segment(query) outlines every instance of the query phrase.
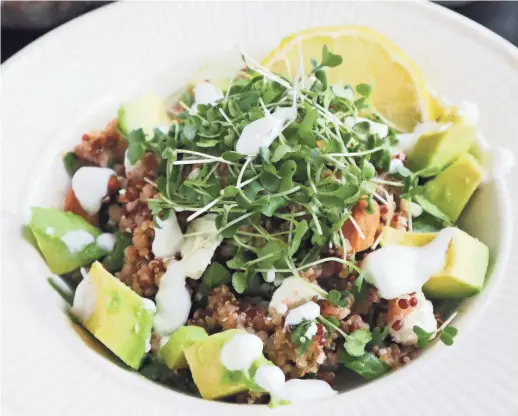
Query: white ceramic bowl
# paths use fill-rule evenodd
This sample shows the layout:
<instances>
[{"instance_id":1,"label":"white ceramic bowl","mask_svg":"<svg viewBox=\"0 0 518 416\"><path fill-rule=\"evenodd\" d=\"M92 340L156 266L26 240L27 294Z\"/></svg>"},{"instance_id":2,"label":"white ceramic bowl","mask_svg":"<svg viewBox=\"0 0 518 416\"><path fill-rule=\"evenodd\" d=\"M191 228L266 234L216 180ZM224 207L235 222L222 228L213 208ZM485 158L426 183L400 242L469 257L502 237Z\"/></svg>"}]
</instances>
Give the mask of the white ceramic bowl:
<instances>
[{"instance_id":1,"label":"white ceramic bowl","mask_svg":"<svg viewBox=\"0 0 518 416\"><path fill-rule=\"evenodd\" d=\"M312 26L353 24L368 25L391 38L418 63L434 88L455 102L467 99L478 104L481 112L480 128L489 143L518 150L515 121L518 104L518 54L516 48L489 31L445 9L430 4L357 2L155 3L140 2L111 5L68 23L29 46L2 66L3 107L2 116L2 227L3 397L5 409L15 415L52 415L233 414L263 414L265 407L240 406L202 401L165 388L120 368L85 344L65 315L65 305L46 283L49 272L39 254L20 236L28 207L35 205L59 206L69 182L61 163L61 154L79 142L82 132L103 126L115 113L120 102L137 93L155 89L165 95L182 85L204 60L239 43L256 55L275 45L284 35ZM464 304L456 324L461 334L451 350L439 344L402 370L326 401L279 409L275 413L309 413L322 412L352 415L382 414L389 415L422 414L481 414L510 415L518 412L514 387L518 376L518 359L515 300L518 294L515 257L504 274L513 231L512 218L518 215L503 182L499 181L481 187L462 219L464 228L490 245L492 266L485 292ZM510 189L516 190L516 181L511 176Z\"/></svg>"}]
</instances>

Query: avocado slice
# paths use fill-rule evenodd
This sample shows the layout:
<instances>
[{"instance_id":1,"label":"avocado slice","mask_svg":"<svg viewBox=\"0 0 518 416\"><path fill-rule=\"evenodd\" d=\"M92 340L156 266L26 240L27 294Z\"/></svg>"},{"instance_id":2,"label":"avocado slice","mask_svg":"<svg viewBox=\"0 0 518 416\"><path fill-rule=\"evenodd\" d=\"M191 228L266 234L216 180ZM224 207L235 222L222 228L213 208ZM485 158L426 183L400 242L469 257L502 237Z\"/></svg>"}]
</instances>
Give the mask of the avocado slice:
<instances>
[{"instance_id":1,"label":"avocado slice","mask_svg":"<svg viewBox=\"0 0 518 416\"><path fill-rule=\"evenodd\" d=\"M223 345L235 335L241 333L247 333L243 330L231 329L223 332L212 335L200 341L197 341L188 347L184 349L185 357L189 366L194 381L201 395L205 399L216 399L224 397L248 390L248 386L242 377L227 377L232 373L221 364L219 357ZM254 371L260 366L272 363L263 356L254 361L252 365Z\"/></svg>"},{"instance_id":2,"label":"avocado slice","mask_svg":"<svg viewBox=\"0 0 518 416\"><path fill-rule=\"evenodd\" d=\"M31 219L28 225L47 264L51 271L56 274L62 274L67 273L89 264L107 254L106 250L96 244L97 237L101 235L101 231L87 222L81 217L70 212L63 212L53 208L46 208L32 207L31 212Z\"/></svg>"},{"instance_id":3,"label":"avocado slice","mask_svg":"<svg viewBox=\"0 0 518 416\"><path fill-rule=\"evenodd\" d=\"M468 297L480 292L484 285L489 259L489 249L485 244L460 229L456 228L448 249L443 270L437 275L431 277L423 287L423 291L428 298L437 299L452 299ZM388 227L383 228L381 246L400 245L418 247L428 244L436 237L437 233L406 232Z\"/></svg>"},{"instance_id":4,"label":"avocado slice","mask_svg":"<svg viewBox=\"0 0 518 416\"><path fill-rule=\"evenodd\" d=\"M462 211L481 182L485 173L475 158L470 153L466 153L460 157L451 165L434 178L425 184L423 196L445 214L454 222L458 219Z\"/></svg>"},{"instance_id":5,"label":"avocado slice","mask_svg":"<svg viewBox=\"0 0 518 416\"><path fill-rule=\"evenodd\" d=\"M421 135L416 143L407 155L407 167L411 170L418 173L421 177L431 177L436 175L453 162L461 155L467 152L475 141L477 130L475 126L464 122L456 122L451 124L448 128L433 132L431 132Z\"/></svg>"},{"instance_id":6,"label":"avocado slice","mask_svg":"<svg viewBox=\"0 0 518 416\"><path fill-rule=\"evenodd\" d=\"M160 360L161 360L171 369L179 369L188 367L184 352L184 349L188 347L197 341L199 341L209 337L205 329L198 326L190 325L188 326L184 326L179 328L173 332L164 346L160 350L158 355Z\"/></svg>"},{"instance_id":7,"label":"avocado slice","mask_svg":"<svg viewBox=\"0 0 518 416\"><path fill-rule=\"evenodd\" d=\"M82 323L84 327L126 364L135 369L139 368L144 357L149 350L154 310L154 305L151 301L141 297L104 269L100 262L95 262L76 290L71 314Z\"/></svg>"},{"instance_id":8,"label":"avocado slice","mask_svg":"<svg viewBox=\"0 0 518 416\"><path fill-rule=\"evenodd\" d=\"M132 131L141 128L146 136L152 137L154 129L160 126L169 126L171 121L167 114L163 99L155 93L150 93L146 95L138 97L122 105L118 111L118 127L121 132L126 135Z\"/></svg>"}]
</instances>

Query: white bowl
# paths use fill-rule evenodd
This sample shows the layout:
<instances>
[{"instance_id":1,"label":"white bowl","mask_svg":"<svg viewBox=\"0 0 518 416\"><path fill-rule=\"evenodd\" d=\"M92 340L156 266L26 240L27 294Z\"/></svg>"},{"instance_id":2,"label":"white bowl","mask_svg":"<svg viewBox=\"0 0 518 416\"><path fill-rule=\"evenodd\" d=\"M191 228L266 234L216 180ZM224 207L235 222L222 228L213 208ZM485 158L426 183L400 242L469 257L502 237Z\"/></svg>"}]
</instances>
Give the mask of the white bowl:
<instances>
[{"instance_id":1,"label":"white bowl","mask_svg":"<svg viewBox=\"0 0 518 416\"><path fill-rule=\"evenodd\" d=\"M182 85L208 55L217 56L237 43L252 48L254 55L275 45L284 35L312 26L355 24L370 26L391 38L418 63L433 87L456 103L465 99L477 103L481 112L480 128L489 143L518 150L515 121L518 104L518 55L516 48L489 31L445 9L430 4L370 2L152 3L139 2L111 5L68 23L33 43L2 66L3 89L2 174L2 253L4 404L13 415L54 414L92 415L191 414L258 414L266 411L265 407L215 403L189 397L150 382L137 374L121 369L84 344L65 314L66 306L46 283L49 271L37 253L20 235L28 207L36 205L60 206L69 181L61 163L62 152L72 148L86 130L102 127L115 113L120 102L137 93L155 89L164 95ZM518 404L512 388L518 376L518 359L515 300L518 292L515 257L504 275L513 230L512 219L517 213L503 182L497 181L480 188L462 219L463 228L490 245L492 266L484 293L464 303L456 325L460 331L456 345L449 350L440 344L401 370L330 400L276 410L275 413L297 413L331 412L353 416L382 412L387 415L422 414L453 414L485 414L506 415L518 412ZM509 189L517 190L514 176Z\"/></svg>"}]
</instances>

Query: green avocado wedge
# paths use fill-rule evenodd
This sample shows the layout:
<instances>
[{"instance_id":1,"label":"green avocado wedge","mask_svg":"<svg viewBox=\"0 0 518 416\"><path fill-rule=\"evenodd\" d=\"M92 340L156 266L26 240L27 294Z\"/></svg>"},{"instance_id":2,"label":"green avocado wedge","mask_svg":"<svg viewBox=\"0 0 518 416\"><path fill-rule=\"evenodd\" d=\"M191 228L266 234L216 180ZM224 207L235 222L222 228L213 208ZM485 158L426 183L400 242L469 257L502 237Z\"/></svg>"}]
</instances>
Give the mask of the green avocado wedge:
<instances>
[{"instance_id":1,"label":"green avocado wedge","mask_svg":"<svg viewBox=\"0 0 518 416\"><path fill-rule=\"evenodd\" d=\"M94 262L88 273L78 287L75 293L71 314L97 339L102 343L127 365L135 369L139 368L143 359L150 348L150 342L154 311L152 302L141 297L127 286L104 269L100 262Z\"/></svg>"},{"instance_id":2,"label":"green avocado wedge","mask_svg":"<svg viewBox=\"0 0 518 416\"><path fill-rule=\"evenodd\" d=\"M456 229L446 255L446 260L442 271L438 274L431 277L423 287L423 291L427 297L434 299L458 299L471 296L480 292L484 286L489 260L489 249L485 244L460 229ZM429 243L436 237L438 233L408 232L398 230L388 227L383 228L381 246L398 245L420 247Z\"/></svg>"},{"instance_id":3,"label":"green avocado wedge","mask_svg":"<svg viewBox=\"0 0 518 416\"><path fill-rule=\"evenodd\" d=\"M173 332L164 346L160 350L158 355L160 360L164 362L169 369L179 369L188 367L184 352L184 349L196 342L208 338L208 334L204 328L192 325L184 326L179 328Z\"/></svg>"},{"instance_id":4,"label":"green avocado wedge","mask_svg":"<svg viewBox=\"0 0 518 416\"><path fill-rule=\"evenodd\" d=\"M87 222L82 218L70 212L63 212L57 209L33 207L31 211L31 219L28 226L36 241L38 247L51 271L56 274L62 274L67 273L89 264L107 254L107 252L96 244L96 239L102 232Z\"/></svg>"},{"instance_id":5,"label":"green avocado wedge","mask_svg":"<svg viewBox=\"0 0 518 416\"><path fill-rule=\"evenodd\" d=\"M127 135L132 131L141 128L147 137L152 137L154 128L164 125L168 126L171 122L166 112L163 99L155 93L149 93L149 94L138 97L122 105L118 111L118 127L123 134Z\"/></svg>"},{"instance_id":6,"label":"green avocado wedge","mask_svg":"<svg viewBox=\"0 0 518 416\"><path fill-rule=\"evenodd\" d=\"M442 212L449 217L452 222L456 222L465 207L481 182L484 174L483 170L475 158L470 153L465 153L460 157L451 165L434 178L425 184L424 189L423 197L438 208Z\"/></svg>"},{"instance_id":7,"label":"green avocado wedge","mask_svg":"<svg viewBox=\"0 0 518 416\"><path fill-rule=\"evenodd\" d=\"M431 177L438 174L463 154L467 152L475 141L477 131L475 126L464 122L456 122L444 130L428 133L421 135L416 143L407 155L407 167L411 170L418 173L419 176L426 177Z\"/></svg>"}]
</instances>

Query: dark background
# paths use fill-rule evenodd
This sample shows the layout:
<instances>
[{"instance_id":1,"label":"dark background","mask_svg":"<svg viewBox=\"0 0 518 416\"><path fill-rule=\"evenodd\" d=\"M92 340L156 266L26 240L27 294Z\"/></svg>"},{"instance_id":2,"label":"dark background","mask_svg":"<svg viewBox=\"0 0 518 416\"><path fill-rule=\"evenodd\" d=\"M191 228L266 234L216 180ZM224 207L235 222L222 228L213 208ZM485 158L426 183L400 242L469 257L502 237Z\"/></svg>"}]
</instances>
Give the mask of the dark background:
<instances>
[{"instance_id":1,"label":"dark background","mask_svg":"<svg viewBox=\"0 0 518 416\"><path fill-rule=\"evenodd\" d=\"M518 1L476 1L471 2L440 2L459 13L476 21L494 31L518 46ZM1 58L2 62L31 42L68 19L64 16L60 21L49 24L42 21L33 20L29 22L31 26L47 26L33 29L19 27L25 23L19 19L15 20L3 9L6 4L2 4L1 50ZM103 1L99 2L58 2L62 5L68 3L83 13L96 8L101 7L110 2ZM20 5L23 2L17 1L16 4Z\"/></svg>"}]
</instances>

